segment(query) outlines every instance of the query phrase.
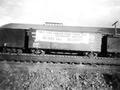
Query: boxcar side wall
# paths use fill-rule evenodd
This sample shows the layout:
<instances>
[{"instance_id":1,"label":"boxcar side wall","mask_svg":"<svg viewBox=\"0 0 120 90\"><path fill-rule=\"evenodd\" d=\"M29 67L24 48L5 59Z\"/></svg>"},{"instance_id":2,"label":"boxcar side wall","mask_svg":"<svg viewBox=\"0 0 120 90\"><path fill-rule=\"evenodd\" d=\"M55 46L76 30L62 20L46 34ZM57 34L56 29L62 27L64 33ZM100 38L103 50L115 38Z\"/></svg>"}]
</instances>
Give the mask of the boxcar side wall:
<instances>
[{"instance_id":1,"label":"boxcar side wall","mask_svg":"<svg viewBox=\"0 0 120 90\"><path fill-rule=\"evenodd\" d=\"M7 47L14 47L23 48L24 47L25 35L25 30L19 29L4 29L0 30L0 47L4 46L5 43Z\"/></svg>"},{"instance_id":2,"label":"boxcar side wall","mask_svg":"<svg viewBox=\"0 0 120 90\"><path fill-rule=\"evenodd\" d=\"M108 37L107 44L107 52L114 52L118 53L119 52L120 54L120 37Z\"/></svg>"},{"instance_id":3,"label":"boxcar side wall","mask_svg":"<svg viewBox=\"0 0 120 90\"><path fill-rule=\"evenodd\" d=\"M79 33L75 32L67 32L63 31L65 32L56 31L48 30L50 31L44 30L35 30L31 32L30 37L29 47L32 48L38 48L51 49L66 50L87 51L96 51L100 52L101 50L101 43L102 35L99 33L86 33L80 32L82 33L78 32Z\"/></svg>"}]
</instances>

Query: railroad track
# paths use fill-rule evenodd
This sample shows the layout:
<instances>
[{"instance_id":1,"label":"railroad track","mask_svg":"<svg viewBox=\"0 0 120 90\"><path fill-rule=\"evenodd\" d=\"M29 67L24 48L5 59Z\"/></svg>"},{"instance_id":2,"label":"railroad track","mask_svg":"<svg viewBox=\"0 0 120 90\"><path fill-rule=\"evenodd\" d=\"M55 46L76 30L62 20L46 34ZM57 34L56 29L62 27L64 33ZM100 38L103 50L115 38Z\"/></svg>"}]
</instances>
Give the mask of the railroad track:
<instances>
[{"instance_id":1,"label":"railroad track","mask_svg":"<svg viewBox=\"0 0 120 90\"><path fill-rule=\"evenodd\" d=\"M40 55L24 54L20 55L14 54L8 54L4 53L0 54L0 65L1 71L4 70L2 71L6 70L8 72L4 67L7 65L9 69L13 71L5 77L8 77L4 79L7 81L2 80L4 81L1 84L1 86L5 86L8 87L4 84L7 83L9 86L9 81L11 86L11 82L13 86L13 87L18 89L20 85L23 86L25 82L31 82L32 78L33 79L35 80L30 83L26 84L29 86L33 89L29 89L32 90L37 87L38 89L40 85L44 85L41 82L41 80L45 81L46 80L45 84L48 83L49 80L51 80L51 84L53 85L55 84L56 86L56 83L53 83L53 80L55 80L60 87L61 83L59 85L59 80L54 79L55 78L58 77L58 78L62 76L63 75L67 75L64 80L71 80L70 82L79 82L79 78L83 76L83 75L87 76L91 75L90 78L86 79L84 76L83 78L85 78L85 81L83 80L85 83L86 81L88 82L86 86L95 81L95 82L99 81L100 82L98 83L94 83L91 87L90 86L91 90L96 89L93 85L100 86L102 81L101 78L104 80L103 76L102 78L101 76L100 81L98 78L101 75L107 75L113 73L117 73L119 76L120 72L120 62L119 58L106 58L98 57L91 58L87 57L73 56L53 55ZM10 77L15 78L15 81L19 82L19 86L14 85L14 81ZM108 86L108 87L105 87L102 89L97 89L99 90L111 90L111 87ZM32 74L29 74L25 71L30 69ZM54 75L56 75L52 80L48 78L51 77ZM29 78L31 79L28 79L29 75L30 76L31 75L37 75ZM65 73L68 72L69 72L70 75L68 76L71 78L67 78L68 74ZM94 80L93 79L90 81L88 80L92 77L94 77ZM77 77L77 81L76 80L72 75L76 76ZM44 78L40 78L42 75L47 77ZM80 83L76 83L78 84L73 87L77 87ZM98 77L95 77L92 75L97 75ZM23 81L22 81L20 80L24 79L27 81ZM14 77L20 77L20 79L17 78L17 79ZM4 75L0 77L4 77L6 75L2 74ZM60 69L59 73L56 72ZM69 87L68 82L66 85L68 85L67 87ZM39 85L36 85L36 83L39 83ZM24 73L20 71L23 70L24 72ZM115 79L118 79L116 76ZM104 84L104 86L106 85L107 86L107 84ZM46 76L48 75L49 77ZM115 89L118 90L120 89ZM25 79L26 77L27 79ZM114 83L113 81L112 83ZM33 82L34 84L32 84ZM31 86L33 85L33 87Z\"/></svg>"},{"instance_id":2,"label":"railroad track","mask_svg":"<svg viewBox=\"0 0 120 90\"><path fill-rule=\"evenodd\" d=\"M0 60L3 61L3 60L12 61L28 62L43 62L52 63L50 62L55 63L61 63L65 64L64 63L73 64L77 64L92 65L105 65L116 66L120 66L120 58L112 58L96 57L91 58L89 57L75 56L59 55L41 55L25 54L20 54L22 55L15 54L11 54L3 53L1 54L0 55Z\"/></svg>"}]
</instances>

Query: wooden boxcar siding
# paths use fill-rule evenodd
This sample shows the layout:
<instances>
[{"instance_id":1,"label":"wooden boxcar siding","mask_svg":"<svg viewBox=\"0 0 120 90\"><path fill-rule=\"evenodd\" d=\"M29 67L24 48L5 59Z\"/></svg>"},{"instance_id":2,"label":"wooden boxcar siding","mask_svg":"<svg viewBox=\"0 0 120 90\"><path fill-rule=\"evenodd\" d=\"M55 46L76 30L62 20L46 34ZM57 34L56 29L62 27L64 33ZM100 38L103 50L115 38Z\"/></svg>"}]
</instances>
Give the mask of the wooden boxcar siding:
<instances>
[{"instance_id":1,"label":"wooden boxcar siding","mask_svg":"<svg viewBox=\"0 0 120 90\"><path fill-rule=\"evenodd\" d=\"M74 50L89 51L99 51L100 53L101 49L101 41L102 35L98 33L82 33L78 32L80 33L72 32L67 32L63 31L65 32L54 31L40 30L35 30L31 32L29 45L30 48L40 48L53 49L68 50ZM40 33L37 33L38 32ZM67 40L64 40L65 39Z\"/></svg>"},{"instance_id":2,"label":"wooden boxcar siding","mask_svg":"<svg viewBox=\"0 0 120 90\"><path fill-rule=\"evenodd\" d=\"M107 51L110 52L119 52L120 54L120 37L108 37L107 42Z\"/></svg>"},{"instance_id":3,"label":"wooden boxcar siding","mask_svg":"<svg viewBox=\"0 0 120 90\"><path fill-rule=\"evenodd\" d=\"M7 47L20 47L18 48L22 47L23 48L24 47L25 35L25 30L19 29L4 29L0 30L0 46L3 46L6 42Z\"/></svg>"}]
</instances>

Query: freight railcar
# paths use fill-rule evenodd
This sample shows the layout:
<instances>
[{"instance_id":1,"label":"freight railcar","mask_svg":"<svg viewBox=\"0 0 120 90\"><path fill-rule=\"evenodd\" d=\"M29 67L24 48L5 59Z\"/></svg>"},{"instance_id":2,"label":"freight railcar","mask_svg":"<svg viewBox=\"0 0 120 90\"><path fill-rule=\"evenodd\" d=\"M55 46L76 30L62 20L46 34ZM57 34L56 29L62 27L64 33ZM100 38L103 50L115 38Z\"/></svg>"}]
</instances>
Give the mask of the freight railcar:
<instances>
[{"instance_id":1,"label":"freight railcar","mask_svg":"<svg viewBox=\"0 0 120 90\"><path fill-rule=\"evenodd\" d=\"M86 27L60 26L39 25L27 24L22 24L10 23L12 24L8 24L1 27L0 34L0 47L1 52L8 52L17 53L27 53L42 54L40 53L49 54L63 54L76 55L80 55L85 56L83 55L92 56L112 56L117 53L118 55L119 53L119 43L120 37L118 36L116 37L114 33L114 28L109 28L91 27Z\"/></svg>"},{"instance_id":2,"label":"freight railcar","mask_svg":"<svg viewBox=\"0 0 120 90\"><path fill-rule=\"evenodd\" d=\"M18 53L22 52L22 51L24 48L25 42L24 44L25 40L25 30L19 29L12 29L8 28L10 29L0 29L0 51L7 52L15 52L13 53L18 52Z\"/></svg>"},{"instance_id":3,"label":"freight railcar","mask_svg":"<svg viewBox=\"0 0 120 90\"><path fill-rule=\"evenodd\" d=\"M120 37L116 36L112 37L114 36L109 36L107 39L107 51L109 55L109 56L116 57L120 57Z\"/></svg>"},{"instance_id":4,"label":"freight railcar","mask_svg":"<svg viewBox=\"0 0 120 90\"><path fill-rule=\"evenodd\" d=\"M82 54L80 55L88 54L92 52L92 53L97 54L99 52L101 52L101 43L102 35L99 33L93 33L83 32L75 31L77 32L71 31L63 31L47 30L42 30L38 29L34 30L32 29L29 35L29 48L30 48L34 51L35 51L37 47L39 50L36 51L42 52L41 51L41 50L47 52L47 51L51 51L51 53L68 54Z\"/></svg>"}]
</instances>

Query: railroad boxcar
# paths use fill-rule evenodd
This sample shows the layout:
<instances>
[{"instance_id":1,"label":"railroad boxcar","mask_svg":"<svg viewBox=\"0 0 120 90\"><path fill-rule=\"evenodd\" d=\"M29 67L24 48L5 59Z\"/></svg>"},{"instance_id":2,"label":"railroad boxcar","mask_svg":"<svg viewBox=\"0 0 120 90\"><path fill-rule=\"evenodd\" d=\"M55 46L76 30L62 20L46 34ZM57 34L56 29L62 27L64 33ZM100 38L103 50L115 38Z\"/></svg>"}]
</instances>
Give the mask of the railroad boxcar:
<instances>
[{"instance_id":1,"label":"railroad boxcar","mask_svg":"<svg viewBox=\"0 0 120 90\"><path fill-rule=\"evenodd\" d=\"M83 52L87 53L94 52L94 53L101 52L101 43L102 35L99 33L95 33L81 32L77 31L79 32L69 31L59 31L55 30L57 31L51 30L30 30L32 31L29 35L30 39L29 37L29 48L34 48L32 49L38 48L42 50L46 50L45 49L49 50L54 51L56 50L60 52L65 51L63 52L68 51L69 53L69 51L73 52L71 51L78 51L79 53Z\"/></svg>"},{"instance_id":2,"label":"railroad boxcar","mask_svg":"<svg viewBox=\"0 0 120 90\"><path fill-rule=\"evenodd\" d=\"M114 56L119 56L120 58L120 36L115 37L117 36L109 36L107 39L107 51L110 55ZM112 54L113 54L114 55L112 55Z\"/></svg>"},{"instance_id":3,"label":"railroad boxcar","mask_svg":"<svg viewBox=\"0 0 120 90\"><path fill-rule=\"evenodd\" d=\"M24 49L25 41L25 30L19 29L13 29L7 28L5 29L0 29L0 50L2 50L5 52L21 52L22 50L20 49ZM6 50L3 50L4 49L6 48Z\"/></svg>"}]
</instances>

